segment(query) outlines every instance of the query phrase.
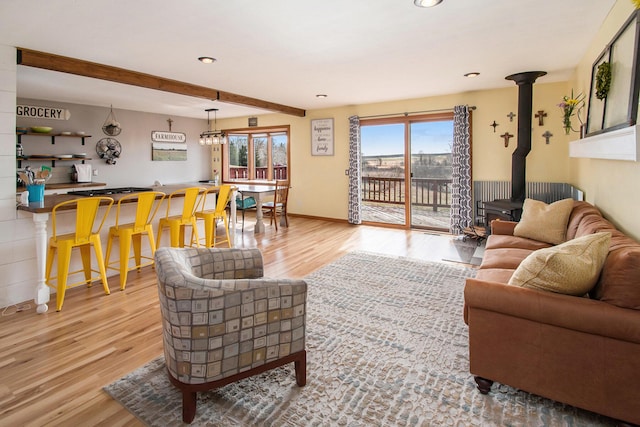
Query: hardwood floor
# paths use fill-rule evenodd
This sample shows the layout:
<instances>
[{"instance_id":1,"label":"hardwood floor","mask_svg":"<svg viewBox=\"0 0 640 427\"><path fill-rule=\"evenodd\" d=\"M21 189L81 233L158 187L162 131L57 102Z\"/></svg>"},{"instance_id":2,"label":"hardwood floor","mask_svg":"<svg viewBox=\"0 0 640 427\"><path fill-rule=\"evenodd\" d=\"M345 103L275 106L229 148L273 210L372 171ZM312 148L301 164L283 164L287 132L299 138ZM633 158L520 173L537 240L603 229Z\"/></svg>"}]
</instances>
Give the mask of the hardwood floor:
<instances>
[{"instance_id":1,"label":"hardwood floor","mask_svg":"<svg viewBox=\"0 0 640 427\"><path fill-rule=\"evenodd\" d=\"M130 272L126 291L119 291L118 275L109 278L111 295L105 295L100 284L87 288L77 288L67 291L62 312L51 311L37 315L32 301L6 308L0 320L0 426L139 426L143 424L103 391L103 387L162 354L161 326L154 270L148 266L140 273ZM449 235L363 226L295 217L290 218L290 227L286 229L266 226L266 233L256 236L251 225L254 219L247 215L244 233L238 233L236 247L257 247L262 250L266 267L265 276L300 278L351 251L360 250L437 261L451 257L452 246ZM54 294L49 306L55 303Z\"/></svg>"}]
</instances>

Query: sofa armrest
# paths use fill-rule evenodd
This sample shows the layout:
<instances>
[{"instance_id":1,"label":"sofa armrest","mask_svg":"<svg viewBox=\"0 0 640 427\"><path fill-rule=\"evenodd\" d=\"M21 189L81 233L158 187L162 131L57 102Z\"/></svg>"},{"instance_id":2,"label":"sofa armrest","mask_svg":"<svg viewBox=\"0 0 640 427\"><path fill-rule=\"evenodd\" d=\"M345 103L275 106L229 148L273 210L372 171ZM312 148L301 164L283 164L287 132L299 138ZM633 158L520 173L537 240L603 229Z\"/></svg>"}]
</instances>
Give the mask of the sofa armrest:
<instances>
[{"instance_id":1,"label":"sofa armrest","mask_svg":"<svg viewBox=\"0 0 640 427\"><path fill-rule=\"evenodd\" d=\"M464 312L465 322L470 325L473 321L473 310L480 310L506 314L506 315L586 333L609 337L640 344L640 311L621 308L604 302L583 297L578 297L508 285L501 283L484 281L470 278L466 280L464 292L465 304Z\"/></svg>"},{"instance_id":2,"label":"sofa armrest","mask_svg":"<svg viewBox=\"0 0 640 427\"><path fill-rule=\"evenodd\" d=\"M491 234L508 235L513 235L515 227L518 223L513 221L497 220L493 220L491 223Z\"/></svg>"}]
</instances>

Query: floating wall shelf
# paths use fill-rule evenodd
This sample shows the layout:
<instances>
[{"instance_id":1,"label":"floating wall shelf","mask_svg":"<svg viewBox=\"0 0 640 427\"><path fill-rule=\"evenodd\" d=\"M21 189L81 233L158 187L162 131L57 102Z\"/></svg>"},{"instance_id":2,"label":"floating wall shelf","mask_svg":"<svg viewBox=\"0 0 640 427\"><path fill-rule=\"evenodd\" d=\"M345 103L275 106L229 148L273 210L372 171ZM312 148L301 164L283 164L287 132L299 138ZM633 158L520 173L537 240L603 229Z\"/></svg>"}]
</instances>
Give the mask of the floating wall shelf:
<instances>
[{"instance_id":1,"label":"floating wall shelf","mask_svg":"<svg viewBox=\"0 0 640 427\"><path fill-rule=\"evenodd\" d=\"M571 142L569 146L569 156L575 158L589 158L614 160L639 161L640 147L640 125L635 125L609 132L606 132Z\"/></svg>"}]
</instances>

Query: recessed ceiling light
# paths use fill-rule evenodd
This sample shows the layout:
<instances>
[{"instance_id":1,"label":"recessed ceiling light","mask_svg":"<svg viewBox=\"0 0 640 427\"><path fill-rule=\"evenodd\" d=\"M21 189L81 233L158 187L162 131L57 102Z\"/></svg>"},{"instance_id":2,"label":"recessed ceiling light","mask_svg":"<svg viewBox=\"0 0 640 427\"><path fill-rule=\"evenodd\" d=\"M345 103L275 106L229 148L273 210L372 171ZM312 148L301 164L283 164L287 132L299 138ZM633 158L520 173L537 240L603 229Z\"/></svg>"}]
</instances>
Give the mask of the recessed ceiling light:
<instances>
[{"instance_id":1,"label":"recessed ceiling light","mask_svg":"<svg viewBox=\"0 0 640 427\"><path fill-rule=\"evenodd\" d=\"M478 72L470 72L463 75L466 77L473 78L478 76L481 74Z\"/></svg>"},{"instance_id":2,"label":"recessed ceiling light","mask_svg":"<svg viewBox=\"0 0 640 427\"><path fill-rule=\"evenodd\" d=\"M204 57L199 57L198 60L206 64L210 64L216 61L216 59L212 57L206 57L202 56Z\"/></svg>"},{"instance_id":3,"label":"recessed ceiling light","mask_svg":"<svg viewBox=\"0 0 640 427\"><path fill-rule=\"evenodd\" d=\"M329 96L325 94L318 94L317 93L316 98L326 98Z\"/></svg>"},{"instance_id":4,"label":"recessed ceiling light","mask_svg":"<svg viewBox=\"0 0 640 427\"><path fill-rule=\"evenodd\" d=\"M414 0L414 4L419 7L427 8L435 6L441 3L443 1L441 0Z\"/></svg>"}]
</instances>

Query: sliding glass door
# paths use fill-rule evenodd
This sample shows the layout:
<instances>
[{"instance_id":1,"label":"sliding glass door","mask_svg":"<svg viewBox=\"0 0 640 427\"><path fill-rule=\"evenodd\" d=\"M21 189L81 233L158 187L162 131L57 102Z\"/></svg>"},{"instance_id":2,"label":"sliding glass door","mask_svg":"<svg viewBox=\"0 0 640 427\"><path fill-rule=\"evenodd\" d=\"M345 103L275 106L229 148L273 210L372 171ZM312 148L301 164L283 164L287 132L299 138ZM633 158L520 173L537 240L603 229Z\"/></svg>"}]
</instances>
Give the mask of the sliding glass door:
<instances>
[{"instance_id":1,"label":"sliding glass door","mask_svg":"<svg viewBox=\"0 0 640 427\"><path fill-rule=\"evenodd\" d=\"M363 221L397 225L406 225L405 182L405 126L401 123L392 123L388 124L380 123L361 127L362 167L362 217Z\"/></svg>"},{"instance_id":2,"label":"sliding glass door","mask_svg":"<svg viewBox=\"0 0 640 427\"><path fill-rule=\"evenodd\" d=\"M410 122L411 172L411 196L410 203L412 227L442 230L450 230L450 217L452 170L453 120L445 120Z\"/></svg>"},{"instance_id":3,"label":"sliding glass door","mask_svg":"<svg viewBox=\"0 0 640 427\"><path fill-rule=\"evenodd\" d=\"M379 223L396 226L421 228L448 231L450 226L453 130L453 120L452 113L434 115L365 120L361 120L362 174L362 221L369 223Z\"/></svg>"}]
</instances>

